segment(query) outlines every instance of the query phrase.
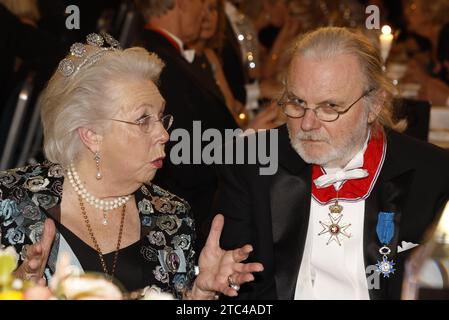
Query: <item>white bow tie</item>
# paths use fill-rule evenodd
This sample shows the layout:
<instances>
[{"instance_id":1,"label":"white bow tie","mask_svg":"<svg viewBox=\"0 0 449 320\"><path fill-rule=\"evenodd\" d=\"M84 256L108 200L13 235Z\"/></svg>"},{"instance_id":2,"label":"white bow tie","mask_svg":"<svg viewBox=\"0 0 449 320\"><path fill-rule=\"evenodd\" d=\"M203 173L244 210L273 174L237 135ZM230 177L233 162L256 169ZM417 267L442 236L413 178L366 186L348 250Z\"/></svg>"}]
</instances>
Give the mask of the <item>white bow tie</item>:
<instances>
[{"instance_id":1,"label":"white bow tie","mask_svg":"<svg viewBox=\"0 0 449 320\"><path fill-rule=\"evenodd\" d=\"M359 179L367 177L369 174L367 170L358 168L356 169L344 170L340 170L334 173L325 174L314 180L315 185L319 188L324 188L334 184L334 183L341 182L346 180L355 179Z\"/></svg>"},{"instance_id":2,"label":"white bow tie","mask_svg":"<svg viewBox=\"0 0 449 320\"><path fill-rule=\"evenodd\" d=\"M194 61L195 55L195 50L193 49L186 49L188 50L183 50L182 53L183 57L190 63L192 63Z\"/></svg>"}]
</instances>

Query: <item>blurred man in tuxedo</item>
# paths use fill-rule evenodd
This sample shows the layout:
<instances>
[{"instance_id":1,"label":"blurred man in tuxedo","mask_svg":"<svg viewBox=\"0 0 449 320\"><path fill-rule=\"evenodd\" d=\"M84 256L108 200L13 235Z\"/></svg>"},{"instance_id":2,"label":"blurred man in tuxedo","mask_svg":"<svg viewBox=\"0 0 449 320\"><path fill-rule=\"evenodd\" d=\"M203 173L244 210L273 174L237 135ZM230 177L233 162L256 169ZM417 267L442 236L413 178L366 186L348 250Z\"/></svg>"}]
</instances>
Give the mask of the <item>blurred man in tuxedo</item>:
<instances>
[{"instance_id":1,"label":"blurred man in tuxedo","mask_svg":"<svg viewBox=\"0 0 449 320\"><path fill-rule=\"evenodd\" d=\"M211 128L219 129L222 133L227 128L234 129L238 127L226 106L224 99L210 83L205 83L195 70L191 63L194 57L194 52L185 49L185 44L194 41L199 35L204 7L202 0L165 0L159 1L139 0L135 2L147 22L140 44L150 51L155 53L166 63L160 77L159 89L166 102L165 112L174 116L173 130L180 128L187 130L192 138L193 134L193 121L201 121L201 131ZM185 164L175 165L167 158L163 168L159 170L155 180L157 184L168 189L186 199L192 208L197 226L198 238L196 242L197 252L201 249L207 234L207 227L203 228L203 223L211 212L212 201L217 187L217 178L214 166L202 164ZM169 142L166 147L166 152L168 157L175 142Z\"/></svg>"},{"instance_id":2,"label":"blurred man in tuxedo","mask_svg":"<svg viewBox=\"0 0 449 320\"><path fill-rule=\"evenodd\" d=\"M288 71L284 95L278 103L288 118L286 125L279 128L279 170L273 175L259 175L259 165L220 166L221 181L216 211L225 214L225 228L221 239L224 247L233 247L250 242L254 248L252 259L264 264L264 270L250 285L243 285L239 293L240 299L400 299L405 261L414 247L421 243L425 231L434 220L437 213L449 196L449 152L396 132L405 125L392 121L392 87L382 71L382 62L378 52L365 37L342 28L323 28L310 33L297 40Z\"/></svg>"}]
</instances>

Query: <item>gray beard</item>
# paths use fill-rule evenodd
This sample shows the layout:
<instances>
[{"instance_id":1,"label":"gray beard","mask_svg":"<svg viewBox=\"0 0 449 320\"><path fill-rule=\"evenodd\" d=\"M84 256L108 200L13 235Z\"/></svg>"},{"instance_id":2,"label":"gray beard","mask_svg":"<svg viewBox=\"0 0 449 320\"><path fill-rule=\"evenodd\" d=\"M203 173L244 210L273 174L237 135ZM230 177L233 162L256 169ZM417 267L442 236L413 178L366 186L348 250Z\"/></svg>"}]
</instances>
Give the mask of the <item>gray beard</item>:
<instances>
[{"instance_id":1,"label":"gray beard","mask_svg":"<svg viewBox=\"0 0 449 320\"><path fill-rule=\"evenodd\" d=\"M362 147L368 131L368 125L364 121L365 125L358 126L355 130L346 144L341 147L336 147L332 145L331 140L327 133L313 132L304 132L300 131L294 138L288 125L287 126L289 133L290 141L293 148L306 163L319 165L322 166L326 166L330 163L339 163L339 166L344 167ZM326 154L319 156L315 156L309 155L302 141L303 140L322 141L328 144L330 149Z\"/></svg>"}]
</instances>

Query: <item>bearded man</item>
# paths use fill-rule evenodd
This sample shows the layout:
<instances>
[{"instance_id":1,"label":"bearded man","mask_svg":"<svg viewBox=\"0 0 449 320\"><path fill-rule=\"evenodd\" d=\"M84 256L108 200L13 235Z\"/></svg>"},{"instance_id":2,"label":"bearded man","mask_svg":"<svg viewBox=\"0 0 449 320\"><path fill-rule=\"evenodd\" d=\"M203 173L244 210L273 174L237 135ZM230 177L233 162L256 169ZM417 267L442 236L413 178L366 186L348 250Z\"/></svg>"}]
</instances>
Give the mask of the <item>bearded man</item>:
<instances>
[{"instance_id":1,"label":"bearded man","mask_svg":"<svg viewBox=\"0 0 449 320\"><path fill-rule=\"evenodd\" d=\"M252 259L264 264L264 271L257 275L253 283L242 285L238 298L247 299L400 299L405 261L416 246L422 243L424 233L435 219L439 211L449 197L449 152L398 133L403 125L392 120L392 87L382 70L382 61L377 50L366 37L343 28L322 28L305 35L296 42L288 71L285 92L278 103L288 118L286 125L279 128L279 169L275 175L265 176L259 174L259 165L225 165L220 167L221 185L216 207L217 212L225 214L225 225L222 240L223 248L237 247L250 242L254 248Z\"/></svg>"}]
</instances>

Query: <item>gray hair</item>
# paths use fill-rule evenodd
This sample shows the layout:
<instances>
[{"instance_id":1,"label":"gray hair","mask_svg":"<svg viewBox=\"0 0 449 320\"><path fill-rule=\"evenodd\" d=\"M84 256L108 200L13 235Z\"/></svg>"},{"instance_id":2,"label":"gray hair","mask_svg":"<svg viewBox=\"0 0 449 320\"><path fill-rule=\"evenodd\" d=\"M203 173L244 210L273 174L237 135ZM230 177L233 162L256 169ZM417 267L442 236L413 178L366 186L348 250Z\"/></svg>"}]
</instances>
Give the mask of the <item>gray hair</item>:
<instances>
[{"instance_id":1,"label":"gray hair","mask_svg":"<svg viewBox=\"0 0 449 320\"><path fill-rule=\"evenodd\" d=\"M397 121L394 117L393 100L395 89L392 83L386 76L382 69L383 65L379 50L362 34L353 32L346 28L334 27L325 27L305 34L299 37L292 48L291 59L297 56L309 57L319 59L329 59L337 55L348 54L355 56L358 59L364 78L365 91L371 88L375 89L374 94L368 95L367 100L370 105L374 103L380 103L383 105L375 123L383 128L392 128L399 131L403 131L406 125L406 121Z\"/></svg>"},{"instance_id":2,"label":"gray hair","mask_svg":"<svg viewBox=\"0 0 449 320\"><path fill-rule=\"evenodd\" d=\"M152 17L157 17L161 16L165 14L170 10L172 10L175 6L176 0L133 0L137 8L148 22Z\"/></svg>"},{"instance_id":3,"label":"gray hair","mask_svg":"<svg viewBox=\"0 0 449 320\"><path fill-rule=\"evenodd\" d=\"M135 47L123 50L108 51L99 61L88 67L83 68L74 76L65 77L56 71L50 80L41 98L41 116L44 133L44 151L48 160L66 166L76 159L82 149L82 143L76 130L81 127L88 128L99 133L104 132L106 125L104 120L109 118L120 110L124 101L124 93L114 89L121 83L132 81L151 81L156 83L165 64L155 55L142 48Z\"/></svg>"}]
</instances>

